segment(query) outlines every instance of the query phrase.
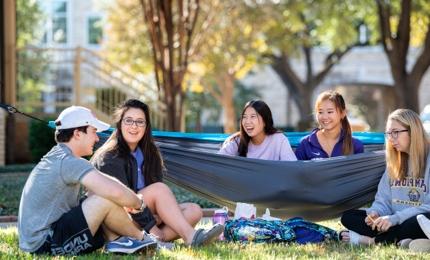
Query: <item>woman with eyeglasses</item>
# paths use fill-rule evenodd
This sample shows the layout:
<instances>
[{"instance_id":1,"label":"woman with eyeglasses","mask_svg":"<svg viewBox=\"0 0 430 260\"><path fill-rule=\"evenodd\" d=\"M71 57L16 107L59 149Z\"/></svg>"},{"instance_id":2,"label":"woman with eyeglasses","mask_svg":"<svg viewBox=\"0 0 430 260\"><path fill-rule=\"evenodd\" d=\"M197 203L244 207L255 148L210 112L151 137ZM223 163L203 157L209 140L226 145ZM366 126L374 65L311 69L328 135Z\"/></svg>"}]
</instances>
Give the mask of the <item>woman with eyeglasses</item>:
<instances>
[{"instance_id":1,"label":"woman with eyeglasses","mask_svg":"<svg viewBox=\"0 0 430 260\"><path fill-rule=\"evenodd\" d=\"M321 93L317 98L315 105L315 116L318 123L319 127L315 129L308 135L303 138L295 151L298 160L308 160L333 157L337 156L363 153L364 147L361 141L352 137L352 131L347 117L345 101L340 93L330 90Z\"/></svg>"},{"instance_id":2,"label":"woman with eyeglasses","mask_svg":"<svg viewBox=\"0 0 430 260\"><path fill-rule=\"evenodd\" d=\"M284 134L274 127L272 115L270 108L264 101L258 100L251 100L245 104L240 121L240 131L227 138L218 153L226 155L239 156L258 159L270 160L293 161L297 160L295 155L287 138Z\"/></svg>"},{"instance_id":3,"label":"woman with eyeglasses","mask_svg":"<svg viewBox=\"0 0 430 260\"><path fill-rule=\"evenodd\" d=\"M202 219L202 210L197 204L191 203L178 204L175 197L168 186L162 182L164 167L162 158L159 151L154 142L152 135L150 115L148 106L139 100L129 99L115 111L116 129L102 147L98 149L91 160L94 165L102 172L114 177L136 192L142 194L146 207L142 214L138 215L131 214L136 224L146 231L154 235L161 241L171 241L181 236L185 243L191 245L199 245L209 243L218 237L223 230L223 225L217 225L209 230L194 230L194 226Z\"/></svg>"},{"instance_id":4,"label":"woman with eyeglasses","mask_svg":"<svg viewBox=\"0 0 430 260\"><path fill-rule=\"evenodd\" d=\"M363 210L351 210L344 213L341 219L342 224L349 230L340 234L343 241L348 241L354 244L370 245L380 243L390 244L395 243L402 245L411 239L426 238L417 221L416 216L420 214L430 218L429 171L430 164L429 141L418 114L408 109L397 109L389 115L386 125L386 170L379 183L375 200L370 208Z\"/></svg>"}]
</instances>

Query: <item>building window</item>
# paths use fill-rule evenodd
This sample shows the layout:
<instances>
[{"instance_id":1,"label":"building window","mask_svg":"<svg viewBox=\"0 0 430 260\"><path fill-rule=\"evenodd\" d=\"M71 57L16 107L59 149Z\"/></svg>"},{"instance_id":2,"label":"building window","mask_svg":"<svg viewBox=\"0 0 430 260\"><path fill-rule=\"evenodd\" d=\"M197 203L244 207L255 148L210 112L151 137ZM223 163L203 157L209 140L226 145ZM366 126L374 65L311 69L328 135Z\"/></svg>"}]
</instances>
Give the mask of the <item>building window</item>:
<instances>
[{"instance_id":1,"label":"building window","mask_svg":"<svg viewBox=\"0 0 430 260\"><path fill-rule=\"evenodd\" d=\"M367 45L369 44L369 40L370 36L369 29L367 25L363 23L361 23L358 27L358 43L361 45Z\"/></svg>"},{"instance_id":2,"label":"building window","mask_svg":"<svg viewBox=\"0 0 430 260\"><path fill-rule=\"evenodd\" d=\"M53 35L52 40L57 43L67 43L67 22L66 18L62 17L58 17L60 18L54 18L53 21L53 31L52 29Z\"/></svg>"},{"instance_id":3,"label":"building window","mask_svg":"<svg viewBox=\"0 0 430 260\"><path fill-rule=\"evenodd\" d=\"M88 44L93 45L98 45L101 43L103 36L102 24L102 20L101 17L89 17L88 22Z\"/></svg>"},{"instance_id":4,"label":"building window","mask_svg":"<svg viewBox=\"0 0 430 260\"><path fill-rule=\"evenodd\" d=\"M42 43L47 44L53 43L56 44L68 44L68 15L69 9L68 0L54 0L52 1L41 1L41 5L45 13L46 17L45 28L45 32L42 39Z\"/></svg>"}]
</instances>

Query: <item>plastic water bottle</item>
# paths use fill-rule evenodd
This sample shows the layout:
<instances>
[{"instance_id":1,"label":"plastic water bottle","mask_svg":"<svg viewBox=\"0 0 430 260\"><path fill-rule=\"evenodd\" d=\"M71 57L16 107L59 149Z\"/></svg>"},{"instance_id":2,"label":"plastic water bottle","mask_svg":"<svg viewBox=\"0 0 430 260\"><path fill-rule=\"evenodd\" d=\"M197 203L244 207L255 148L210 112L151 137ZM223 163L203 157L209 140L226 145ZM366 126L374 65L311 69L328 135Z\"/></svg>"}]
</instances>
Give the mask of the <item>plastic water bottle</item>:
<instances>
[{"instance_id":1,"label":"plastic water bottle","mask_svg":"<svg viewBox=\"0 0 430 260\"><path fill-rule=\"evenodd\" d=\"M219 209L215 210L214 214L212 218L213 225L214 224L225 224L225 223L228 219L228 208L224 207L221 209ZM222 232L219 237L219 240L224 240L224 236Z\"/></svg>"}]
</instances>

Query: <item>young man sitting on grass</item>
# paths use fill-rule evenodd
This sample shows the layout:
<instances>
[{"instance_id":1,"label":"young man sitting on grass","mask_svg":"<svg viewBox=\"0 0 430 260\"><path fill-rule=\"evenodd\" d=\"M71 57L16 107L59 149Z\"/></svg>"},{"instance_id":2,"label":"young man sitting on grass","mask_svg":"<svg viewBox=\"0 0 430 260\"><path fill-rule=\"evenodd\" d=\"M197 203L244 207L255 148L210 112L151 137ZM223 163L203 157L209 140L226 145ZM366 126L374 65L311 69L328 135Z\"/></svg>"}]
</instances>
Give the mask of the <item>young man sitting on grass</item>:
<instances>
[{"instance_id":1,"label":"young man sitting on grass","mask_svg":"<svg viewBox=\"0 0 430 260\"><path fill-rule=\"evenodd\" d=\"M157 240L139 229L151 214L147 208L142 194L137 194L115 178L109 176L97 170L85 159L80 157L92 155L95 143L99 141L97 133L108 129L109 125L97 119L88 108L73 106L64 110L55 122L56 126L55 138L57 143L42 159L32 171L24 187L20 203L18 222L19 246L24 251L39 254L49 254L58 255L69 254L74 255L91 252L102 247L107 240L105 247L106 251L117 253L134 253L145 249L157 247ZM211 242L223 232L224 225L214 225L210 230L191 230L192 241L191 246L200 246ZM80 199L79 192L82 184L88 192L86 197ZM160 201L163 207L168 208L173 206L166 202Z\"/></svg>"},{"instance_id":2,"label":"young man sitting on grass","mask_svg":"<svg viewBox=\"0 0 430 260\"><path fill-rule=\"evenodd\" d=\"M96 132L107 130L109 125L97 119L88 108L73 106L64 110L57 119L55 137L57 144L41 160L32 171L24 187L20 202L18 222L19 246L24 251L39 254L47 254L58 255L69 254L74 255L91 252L103 246L107 240L106 250L110 252L132 253L145 249L156 247L157 243L134 225L124 207L140 211L146 207L142 196L136 194L117 180L96 170L86 159L80 158L92 154L94 145L99 139ZM80 200L79 195L82 184L89 193L88 197Z\"/></svg>"}]
</instances>

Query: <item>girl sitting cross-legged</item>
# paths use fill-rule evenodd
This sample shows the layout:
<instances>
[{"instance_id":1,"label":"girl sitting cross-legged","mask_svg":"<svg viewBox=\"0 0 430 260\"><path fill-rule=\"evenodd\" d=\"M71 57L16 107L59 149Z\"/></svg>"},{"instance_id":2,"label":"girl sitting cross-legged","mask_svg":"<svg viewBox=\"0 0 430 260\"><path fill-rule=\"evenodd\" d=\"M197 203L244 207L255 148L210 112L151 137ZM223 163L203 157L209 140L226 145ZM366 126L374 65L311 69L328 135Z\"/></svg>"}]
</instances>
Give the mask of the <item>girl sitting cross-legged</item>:
<instances>
[{"instance_id":1,"label":"girl sitting cross-legged","mask_svg":"<svg viewBox=\"0 0 430 260\"><path fill-rule=\"evenodd\" d=\"M416 113L408 109L397 109L389 115L386 125L386 170L379 183L377 193L371 207L366 210L350 210L345 212L341 219L342 224L350 231L345 231L340 234L342 240L357 244L369 245L377 243L397 243L404 239L427 238L418 223L416 216L420 214L430 218L429 172L430 164L429 141L419 117Z\"/></svg>"},{"instance_id":2,"label":"girl sitting cross-legged","mask_svg":"<svg viewBox=\"0 0 430 260\"><path fill-rule=\"evenodd\" d=\"M129 99L116 110L116 129L103 146L98 149L91 160L97 169L116 178L129 188L142 195L147 208L139 215L131 215L138 226L154 235L161 241L171 241L180 237L189 245L195 246L204 245L214 241L223 230L223 225L215 225L209 230L199 229L195 231L194 227L202 217L202 210L196 203L186 203L178 204L174 195L168 186L162 182L164 167L161 155L153 139L151 125L149 107L141 101L134 99Z\"/></svg>"}]
</instances>

